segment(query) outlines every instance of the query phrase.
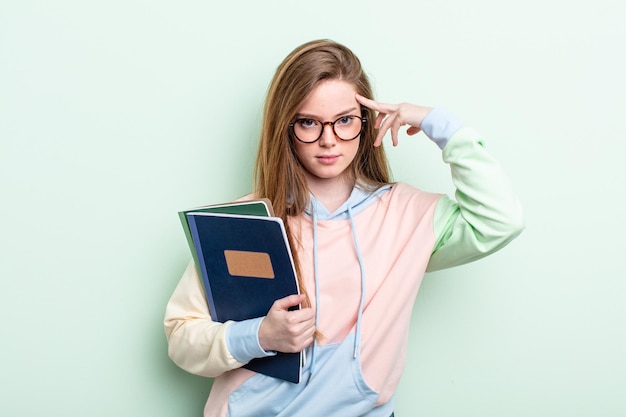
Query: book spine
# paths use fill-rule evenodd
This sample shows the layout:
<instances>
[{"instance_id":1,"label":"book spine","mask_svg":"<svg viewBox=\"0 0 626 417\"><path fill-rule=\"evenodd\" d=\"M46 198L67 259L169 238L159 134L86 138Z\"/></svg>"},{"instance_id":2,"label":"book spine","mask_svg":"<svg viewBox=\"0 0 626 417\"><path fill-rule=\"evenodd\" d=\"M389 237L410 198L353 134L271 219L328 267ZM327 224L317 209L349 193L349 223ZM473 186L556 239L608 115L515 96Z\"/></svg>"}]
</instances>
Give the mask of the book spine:
<instances>
[{"instance_id":1,"label":"book spine","mask_svg":"<svg viewBox=\"0 0 626 417\"><path fill-rule=\"evenodd\" d=\"M207 268L202 251L194 215L188 213L187 218L189 227L194 244L195 253L199 268L200 275L201 275L210 313L214 321L220 321L219 316L218 318L213 296L208 278Z\"/></svg>"}]
</instances>

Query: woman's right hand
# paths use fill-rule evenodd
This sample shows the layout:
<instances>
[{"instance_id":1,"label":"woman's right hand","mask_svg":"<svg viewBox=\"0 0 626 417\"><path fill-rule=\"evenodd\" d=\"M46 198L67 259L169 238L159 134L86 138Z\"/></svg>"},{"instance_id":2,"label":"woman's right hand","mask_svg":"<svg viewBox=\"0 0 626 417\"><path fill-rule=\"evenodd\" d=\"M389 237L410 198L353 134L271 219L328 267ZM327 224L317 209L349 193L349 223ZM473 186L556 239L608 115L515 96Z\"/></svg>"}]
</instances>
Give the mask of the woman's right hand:
<instances>
[{"instance_id":1,"label":"woman's right hand","mask_svg":"<svg viewBox=\"0 0 626 417\"><path fill-rule=\"evenodd\" d=\"M392 138L393 147L398 145L398 132L401 127L405 125L409 126L406 132L409 135L415 135L421 131L421 124L424 119L433 108L408 103L392 104L378 102L367 98L356 93L356 100L362 105L378 112L374 127L379 130L373 146L381 146L383 138L389 130Z\"/></svg>"},{"instance_id":2,"label":"woman's right hand","mask_svg":"<svg viewBox=\"0 0 626 417\"><path fill-rule=\"evenodd\" d=\"M289 308L301 304L305 299L304 295L301 294L297 295L291 295L275 301L269 311L266 317L262 320L259 330L258 338L262 348L267 351L274 351L290 353L299 352L313 343L315 331L315 314L312 308L302 308L298 310L289 310Z\"/></svg>"}]
</instances>

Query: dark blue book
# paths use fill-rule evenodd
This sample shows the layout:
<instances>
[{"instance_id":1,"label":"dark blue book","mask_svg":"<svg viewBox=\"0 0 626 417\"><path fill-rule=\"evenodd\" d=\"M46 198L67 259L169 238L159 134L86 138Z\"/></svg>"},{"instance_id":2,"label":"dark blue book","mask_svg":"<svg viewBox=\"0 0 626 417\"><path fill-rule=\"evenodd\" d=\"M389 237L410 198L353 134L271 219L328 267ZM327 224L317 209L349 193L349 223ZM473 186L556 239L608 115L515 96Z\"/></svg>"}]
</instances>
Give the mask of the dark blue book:
<instances>
[{"instance_id":1,"label":"dark blue book","mask_svg":"<svg viewBox=\"0 0 626 417\"><path fill-rule=\"evenodd\" d=\"M199 212L187 212L187 218L196 253L211 316L214 321L223 322L230 320L239 321L265 316L276 299L299 293L294 264L283 223L281 218L231 214ZM251 360L245 367L256 372L296 383L300 382L301 373L302 353L279 353L274 356Z\"/></svg>"}]
</instances>

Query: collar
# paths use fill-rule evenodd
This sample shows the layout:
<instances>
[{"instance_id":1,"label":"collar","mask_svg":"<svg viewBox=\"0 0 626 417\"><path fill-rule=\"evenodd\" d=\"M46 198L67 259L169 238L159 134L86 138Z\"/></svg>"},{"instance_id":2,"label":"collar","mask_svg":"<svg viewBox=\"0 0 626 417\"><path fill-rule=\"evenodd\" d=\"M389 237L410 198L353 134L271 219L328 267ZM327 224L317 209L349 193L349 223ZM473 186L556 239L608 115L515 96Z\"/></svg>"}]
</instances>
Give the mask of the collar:
<instances>
[{"instance_id":1,"label":"collar","mask_svg":"<svg viewBox=\"0 0 626 417\"><path fill-rule=\"evenodd\" d=\"M314 196L310 193L310 204L304 212L308 217L312 217L314 212L316 221L335 220L344 220L349 219L349 209L353 216L368 207L378 198L391 189L392 185L388 184L380 187L373 190L369 190L364 187L358 185L354 187L348 199L338 208L332 213Z\"/></svg>"}]
</instances>

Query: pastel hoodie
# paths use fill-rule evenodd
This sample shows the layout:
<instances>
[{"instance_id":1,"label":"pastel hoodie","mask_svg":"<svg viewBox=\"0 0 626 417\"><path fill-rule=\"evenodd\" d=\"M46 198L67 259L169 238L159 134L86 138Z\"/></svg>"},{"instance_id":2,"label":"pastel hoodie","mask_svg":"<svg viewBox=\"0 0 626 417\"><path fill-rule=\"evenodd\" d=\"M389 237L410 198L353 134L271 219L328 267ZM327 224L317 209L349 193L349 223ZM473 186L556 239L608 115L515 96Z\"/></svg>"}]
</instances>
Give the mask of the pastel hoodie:
<instances>
[{"instance_id":1,"label":"pastel hoodie","mask_svg":"<svg viewBox=\"0 0 626 417\"><path fill-rule=\"evenodd\" d=\"M258 329L263 318L236 322L216 323L211 320L200 279L192 263L187 268L166 308L165 327L171 359L187 372L215 378L204 412L204 417L287 416L348 416L387 417L393 413L394 393L404 368L409 325L414 302L425 272L460 265L481 258L502 248L523 230L522 210L497 162L488 154L475 130L465 127L444 108L431 110L421 128L443 151L443 160L450 165L456 191L454 200L444 195L425 192L403 183L395 183L373 190L357 186L344 204L332 214L312 195L309 209L303 214L289 220L292 232L296 234L302 277L316 312L316 327L323 336L307 349L302 382L295 384L258 374L241 367L251 359L276 354L262 350L258 340Z\"/></svg>"}]
</instances>

